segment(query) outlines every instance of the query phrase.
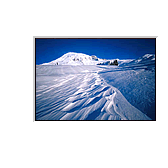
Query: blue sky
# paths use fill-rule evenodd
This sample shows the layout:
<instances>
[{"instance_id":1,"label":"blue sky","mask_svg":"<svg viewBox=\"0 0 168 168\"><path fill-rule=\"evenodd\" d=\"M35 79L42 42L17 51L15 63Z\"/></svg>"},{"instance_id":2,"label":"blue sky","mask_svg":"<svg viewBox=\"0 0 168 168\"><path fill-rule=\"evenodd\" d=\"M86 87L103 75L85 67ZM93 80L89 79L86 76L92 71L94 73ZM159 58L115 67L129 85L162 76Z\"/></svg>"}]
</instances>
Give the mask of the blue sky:
<instances>
[{"instance_id":1,"label":"blue sky","mask_svg":"<svg viewBox=\"0 0 168 168\"><path fill-rule=\"evenodd\" d=\"M146 54L155 54L155 40L157 39L36 39L36 64L40 64L49 62L54 60L60 57L64 54L68 52L75 52L82 53L90 55L95 55L99 58L110 59L135 59L142 56Z\"/></svg>"}]
</instances>

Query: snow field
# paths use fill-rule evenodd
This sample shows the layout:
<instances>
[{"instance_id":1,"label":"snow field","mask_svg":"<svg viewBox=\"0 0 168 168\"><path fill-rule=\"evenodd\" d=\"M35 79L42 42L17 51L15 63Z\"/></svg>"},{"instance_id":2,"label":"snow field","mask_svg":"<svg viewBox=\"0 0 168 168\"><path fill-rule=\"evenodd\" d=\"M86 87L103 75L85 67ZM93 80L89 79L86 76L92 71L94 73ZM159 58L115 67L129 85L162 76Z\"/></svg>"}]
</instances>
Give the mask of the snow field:
<instances>
[{"instance_id":1,"label":"snow field","mask_svg":"<svg viewBox=\"0 0 168 168\"><path fill-rule=\"evenodd\" d=\"M131 105L124 97L119 90L112 86L106 83L106 81L99 74L104 70L108 70L103 66L38 66L36 69L36 119L39 120L151 120L146 115L136 108Z\"/></svg>"}]
</instances>

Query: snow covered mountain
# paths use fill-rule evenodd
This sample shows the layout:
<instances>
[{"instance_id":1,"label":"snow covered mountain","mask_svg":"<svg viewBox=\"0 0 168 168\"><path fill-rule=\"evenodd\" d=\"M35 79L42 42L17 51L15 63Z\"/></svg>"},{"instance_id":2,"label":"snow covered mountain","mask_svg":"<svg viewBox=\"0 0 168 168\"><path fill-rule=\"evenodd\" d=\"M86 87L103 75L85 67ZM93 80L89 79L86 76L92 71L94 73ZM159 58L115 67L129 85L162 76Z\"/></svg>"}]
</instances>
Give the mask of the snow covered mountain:
<instances>
[{"instance_id":1,"label":"snow covered mountain","mask_svg":"<svg viewBox=\"0 0 168 168\"><path fill-rule=\"evenodd\" d=\"M69 52L65 54L59 58L55 60L48 63L44 63L41 65L107 65L112 62L115 60L113 59L114 60L109 60L97 58L98 57L94 55L90 56L86 54L81 53ZM133 60L121 60L117 59L118 63L120 64L132 61Z\"/></svg>"},{"instance_id":2,"label":"snow covered mountain","mask_svg":"<svg viewBox=\"0 0 168 168\"><path fill-rule=\"evenodd\" d=\"M95 56L90 56L86 54L81 53L69 52L65 54L59 58L55 60L48 63L41 64L44 65L96 65L101 62L104 62L104 60L100 59Z\"/></svg>"},{"instance_id":3,"label":"snow covered mountain","mask_svg":"<svg viewBox=\"0 0 168 168\"><path fill-rule=\"evenodd\" d=\"M140 57L137 59L132 60L132 61L126 63L129 63L129 66L133 66L131 65L135 66L134 65L140 66L139 65L141 66L142 65L155 64L155 54L145 54L144 56ZM128 64L124 64L123 62L123 65L128 65Z\"/></svg>"},{"instance_id":4,"label":"snow covered mountain","mask_svg":"<svg viewBox=\"0 0 168 168\"><path fill-rule=\"evenodd\" d=\"M148 61L152 62L150 61L155 61L155 54L145 54L144 56L140 57L136 60L134 61L137 63L150 62Z\"/></svg>"}]
</instances>

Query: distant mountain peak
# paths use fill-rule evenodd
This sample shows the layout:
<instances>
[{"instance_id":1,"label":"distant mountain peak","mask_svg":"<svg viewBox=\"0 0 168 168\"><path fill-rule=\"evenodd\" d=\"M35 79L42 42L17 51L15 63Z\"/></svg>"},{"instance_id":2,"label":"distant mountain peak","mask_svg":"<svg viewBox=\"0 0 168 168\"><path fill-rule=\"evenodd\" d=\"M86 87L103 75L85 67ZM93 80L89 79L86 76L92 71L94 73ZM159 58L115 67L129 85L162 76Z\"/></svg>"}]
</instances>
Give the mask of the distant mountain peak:
<instances>
[{"instance_id":1,"label":"distant mountain peak","mask_svg":"<svg viewBox=\"0 0 168 168\"><path fill-rule=\"evenodd\" d=\"M44 65L96 65L101 62L104 62L105 60L100 59L96 56L94 55L90 56L86 54L83 53L69 52L65 54L59 58L55 60L48 63L41 64Z\"/></svg>"},{"instance_id":2,"label":"distant mountain peak","mask_svg":"<svg viewBox=\"0 0 168 168\"><path fill-rule=\"evenodd\" d=\"M132 60L128 59L124 60L115 59L103 59L99 58L95 55L90 55L92 56L83 53L69 52L67 53L66 53L59 58L48 63L44 63L41 65L113 65L110 63L112 63L116 60L117 60L118 64L119 65L124 63L128 63L134 60L130 59Z\"/></svg>"},{"instance_id":3,"label":"distant mountain peak","mask_svg":"<svg viewBox=\"0 0 168 168\"><path fill-rule=\"evenodd\" d=\"M142 56L142 58L147 59L153 57L151 58L155 58L155 54L144 54L146 55Z\"/></svg>"}]
</instances>

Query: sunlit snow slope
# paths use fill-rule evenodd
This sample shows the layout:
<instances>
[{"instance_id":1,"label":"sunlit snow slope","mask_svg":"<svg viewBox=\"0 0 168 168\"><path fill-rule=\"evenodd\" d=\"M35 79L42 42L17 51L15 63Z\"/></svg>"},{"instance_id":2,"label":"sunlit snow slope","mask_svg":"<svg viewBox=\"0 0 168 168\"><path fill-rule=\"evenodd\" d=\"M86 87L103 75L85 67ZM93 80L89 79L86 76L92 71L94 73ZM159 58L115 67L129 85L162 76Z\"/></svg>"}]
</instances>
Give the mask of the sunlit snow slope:
<instances>
[{"instance_id":1,"label":"sunlit snow slope","mask_svg":"<svg viewBox=\"0 0 168 168\"><path fill-rule=\"evenodd\" d=\"M146 115L138 109L131 105L119 90L115 85L115 87L107 80L109 75L114 76L113 72L117 71L121 71L122 67L112 66L108 66L82 65L78 66L66 65L60 65L56 66L50 65L46 66L42 65L40 66L36 66L36 120L151 120L151 118ZM59 61L61 62L61 58Z\"/></svg>"},{"instance_id":2,"label":"sunlit snow slope","mask_svg":"<svg viewBox=\"0 0 168 168\"><path fill-rule=\"evenodd\" d=\"M139 58L128 63L122 64L118 67L113 68L115 67L108 66L98 74L105 79L107 83L117 88L123 95L128 101L132 105L147 115L153 120L157 119L156 118L156 114L155 85L155 55L153 54L147 54Z\"/></svg>"}]
</instances>

